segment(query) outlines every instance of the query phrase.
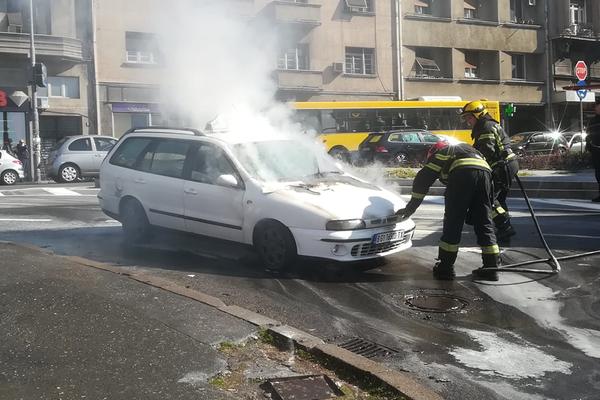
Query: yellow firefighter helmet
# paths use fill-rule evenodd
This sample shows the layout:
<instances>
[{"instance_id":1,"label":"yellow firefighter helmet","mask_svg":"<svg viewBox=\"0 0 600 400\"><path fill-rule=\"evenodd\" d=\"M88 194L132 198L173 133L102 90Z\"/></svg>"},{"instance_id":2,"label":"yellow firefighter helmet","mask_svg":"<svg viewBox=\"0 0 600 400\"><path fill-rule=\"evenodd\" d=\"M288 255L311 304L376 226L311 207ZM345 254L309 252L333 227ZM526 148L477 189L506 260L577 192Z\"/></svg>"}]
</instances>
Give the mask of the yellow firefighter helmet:
<instances>
[{"instance_id":1,"label":"yellow firefighter helmet","mask_svg":"<svg viewBox=\"0 0 600 400\"><path fill-rule=\"evenodd\" d=\"M477 101L472 101L466 104L461 110L461 115L470 114L474 116L478 119L482 117L483 115L487 114L487 110L485 106L482 101L475 100Z\"/></svg>"}]
</instances>

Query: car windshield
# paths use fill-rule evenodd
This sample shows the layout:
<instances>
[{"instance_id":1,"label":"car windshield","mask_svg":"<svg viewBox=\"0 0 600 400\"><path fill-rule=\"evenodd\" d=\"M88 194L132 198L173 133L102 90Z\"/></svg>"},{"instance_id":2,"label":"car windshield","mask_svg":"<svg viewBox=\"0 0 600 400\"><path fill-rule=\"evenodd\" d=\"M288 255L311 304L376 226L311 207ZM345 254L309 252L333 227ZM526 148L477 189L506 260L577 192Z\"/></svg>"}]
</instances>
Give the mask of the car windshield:
<instances>
[{"instance_id":1,"label":"car windshield","mask_svg":"<svg viewBox=\"0 0 600 400\"><path fill-rule=\"evenodd\" d=\"M308 180L332 174L339 174L343 172L324 154L319 154L319 151L298 141L290 140L273 140L238 144L234 146L234 152L242 165L251 176L263 182Z\"/></svg>"}]
</instances>

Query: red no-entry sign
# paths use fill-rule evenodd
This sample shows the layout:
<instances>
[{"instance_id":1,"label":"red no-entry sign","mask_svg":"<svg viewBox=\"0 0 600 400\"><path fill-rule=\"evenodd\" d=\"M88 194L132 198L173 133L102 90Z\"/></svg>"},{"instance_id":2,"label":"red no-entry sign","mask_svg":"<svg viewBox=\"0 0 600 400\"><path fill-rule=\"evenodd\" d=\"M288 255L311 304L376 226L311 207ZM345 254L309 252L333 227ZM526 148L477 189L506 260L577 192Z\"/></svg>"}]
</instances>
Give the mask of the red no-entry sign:
<instances>
[{"instance_id":1,"label":"red no-entry sign","mask_svg":"<svg viewBox=\"0 0 600 400\"><path fill-rule=\"evenodd\" d=\"M588 72L587 66L585 62L580 60L576 63L575 68L575 74L577 78L581 81L585 80L587 78Z\"/></svg>"}]
</instances>

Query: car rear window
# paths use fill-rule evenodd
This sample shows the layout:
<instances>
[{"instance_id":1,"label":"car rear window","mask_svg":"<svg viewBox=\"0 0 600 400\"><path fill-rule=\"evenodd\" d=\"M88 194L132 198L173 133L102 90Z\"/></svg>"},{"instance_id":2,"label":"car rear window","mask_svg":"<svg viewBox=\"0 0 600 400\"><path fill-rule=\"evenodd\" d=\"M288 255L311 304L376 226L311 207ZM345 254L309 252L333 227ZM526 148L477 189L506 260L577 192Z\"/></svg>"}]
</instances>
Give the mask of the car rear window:
<instances>
[{"instance_id":1,"label":"car rear window","mask_svg":"<svg viewBox=\"0 0 600 400\"><path fill-rule=\"evenodd\" d=\"M131 137L133 138L127 138L116 150L109 162L113 165L129 168L133 168L136 162L142 153L153 140L152 138Z\"/></svg>"},{"instance_id":2,"label":"car rear window","mask_svg":"<svg viewBox=\"0 0 600 400\"><path fill-rule=\"evenodd\" d=\"M51 149L51 151L54 151L59 149L70 137L63 137L56 143L54 145Z\"/></svg>"}]
</instances>

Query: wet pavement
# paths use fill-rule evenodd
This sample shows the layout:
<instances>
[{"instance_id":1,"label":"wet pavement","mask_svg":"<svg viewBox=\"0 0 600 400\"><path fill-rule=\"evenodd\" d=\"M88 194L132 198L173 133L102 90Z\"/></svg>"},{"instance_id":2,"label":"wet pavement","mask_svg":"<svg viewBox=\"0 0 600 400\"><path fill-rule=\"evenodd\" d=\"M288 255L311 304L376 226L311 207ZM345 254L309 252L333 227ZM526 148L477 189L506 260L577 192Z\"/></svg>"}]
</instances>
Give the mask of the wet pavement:
<instances>
[{"instance_id":1,"label":"wet pavement","mask_svg":"<svg viewBox=\"0 0 600 400\"><path fill-rule=\"evenodd\" d=\"M334 343L345 343L358 337L394 351L377 359L398 370L406 371L450 399L594 399L600 391L600 321L600 256L564 261L562 272L557 276L502 273L499 283L481 285L471 281L469 273L481 263L472 233L467 226L457 268L457 279L453 282L440 282L430 279L440 228L442 199L430 197L415 216L418 227L414 248L389 258L383 264L375 262L352 265L338 265L303 259L295 269L284 274L274 275L263 270L252 252L244 246L169 232L158 232L150 243L143 247L129 248L122 246L119 224L111 221L98 210L93 196L82 195L74 199L70 197L45 199L23 197L9 204L3 200L0 218L17 220L4 222L0 239L33 243L63 254L72 254L119 265L126 271L146 271L215 296L230 304L236 304L279 320ZM581 201L535 200L534 204L551 247L560 255L593 250L600 242L600 207ZM544 256L523 202L515 200L510 203L519 234L502 255L509 262Z\"/></svg>"}]
</instances>

